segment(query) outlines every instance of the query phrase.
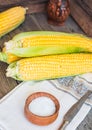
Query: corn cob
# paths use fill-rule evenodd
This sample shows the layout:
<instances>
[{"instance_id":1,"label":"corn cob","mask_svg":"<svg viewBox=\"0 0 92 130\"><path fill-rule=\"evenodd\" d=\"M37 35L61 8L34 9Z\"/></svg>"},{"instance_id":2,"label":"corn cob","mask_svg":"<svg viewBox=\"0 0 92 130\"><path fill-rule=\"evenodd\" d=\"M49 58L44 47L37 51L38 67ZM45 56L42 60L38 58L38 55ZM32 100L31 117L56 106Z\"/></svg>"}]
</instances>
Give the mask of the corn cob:
<instances>
[{"instance_id":1,"label":"corn cob","mask_svg":"<svg viewBox=\"0 0 92 130\"><path fill-rule=\"evenodd\" d=\"M81 34L72 34L59 32L43 31L32 31L34 32L29 32L21 33L16 36L11 40L5 43L6 51L10 52L11 53L20 57L26 57L37 56L53 54L71 53L84 52L92 52L92 39L84 36Z\"/></svg>"},{"instance_id":2,"label":"corn cob","mask_svg":"<svg viewBox=\"0 0 92 130\"><path fill-rule=\"evenodd\" d=\"M85 54L79 53L77 54L71 54L55 55L43 56L39 57L25 58L18 61L9 65L8 69L7 67L7 71L6 75L9 77L16 78L14 79L21 80L25 80L23 81L32 80L38 80L51 79L64 77L68 76L72 76L85 73L88 72L92 72L92 54Z\"/></svg>"},{"instance_id":3,"label":"corn cob","mask_svg":"<svg viewBox=\"0 0 92 130\"><path fill-rule=\"evenodd\" d=\"M4 47L1 53L0 51L0 61L1 61L5 62L9 64L15 61L20 59L20 57L17 57L17 56L10 53L6 52L6 49Z\"/></svg>"},{"instance_id":4,"label":"corn cob","mask_svg":"<svg viewBox=\"0 0 92 130\"><path fill-rule=\"evenodd\" d=\"M26 9L20 6L16 6L18 7L13 7L7 10L0 13L0 37L1 37L6 34L8 33L20 25L25 19L25 17Z\"/></svg>"},{"instance_id":5,"label":"corn cob","mask_svg":"<svg viewBox=\"0 0 92 130\"><path fill-rule=\"evenodd\" d=\"M20 58L10 53L8 53L0 52L0 61L1 61L5 62L9 64L15 61L20 59Z\"/></svg>"}]
</instances>

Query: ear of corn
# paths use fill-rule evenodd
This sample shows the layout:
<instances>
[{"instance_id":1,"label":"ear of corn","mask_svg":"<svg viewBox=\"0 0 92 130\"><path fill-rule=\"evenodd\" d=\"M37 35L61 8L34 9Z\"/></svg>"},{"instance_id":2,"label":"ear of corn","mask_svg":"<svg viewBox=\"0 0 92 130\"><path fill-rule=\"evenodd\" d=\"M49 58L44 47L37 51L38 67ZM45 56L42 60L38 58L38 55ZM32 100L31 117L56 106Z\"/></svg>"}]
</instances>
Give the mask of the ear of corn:
<instances>
[{"instance_id":1,"label":"ear of corn","mask_svg":"<svg viewBox=\"0 0 92 130\"><path fill-rule=\"evenodd\" d=\"M72 76L85 73L88 72L92 72L92 54L84 54L80 53L82 54L69 54L57 55L53 55L37 57L28 58L22 59L14 63L10 64L8 68L7 69L7 76L10 77L14 78L18 80L38 80L51 79L64 77L68 76Z\"/></svg>"},{"instance_id":2,"label":"ear of corn","mask_svg":"<svg viewBox=\"0 0 92 130\"><path fill-rule=\"evenodd\" d=\"M39 56L43 55L58 54L70 53L87 52L92 52L92 39L90 38L88 38L80 34L71 34L59 32L43 31L34 31L32 32L27 32L19 34L16 36L11 40L10 41L5 43L6 51L10 52L11 53L20 57L24 57Z\"/></svg>"},{"instance_id":3,"label":"ear of corn","mask_svg":"<svg viewBox=\"0 0 92 130\"><path fill-rule=\"evenodd\" d=\"M0 61L1 61L5 62L9 64L15 61L20 59L20 58L10 53L8 53L0 52Z\"/></svg>"},{"instance_id":4,"label":"ear of corn","mask_svg":"<svg viewBox=\"0 0 92 130\"><path fill-rule=\"evenodd\" d=\"M25 17L26 9L20 6L16 6L18 7L13 7L7 10L0 13L0 37L1 37L14 29L20 25L25 19Z\"/></svg>"},{"instance_id":5,"label":"ear of corn","mask_svg":"<svg viewBox=\"0 0 92 130\"><path fill-rule=\"evenodd\" d=\"M9 64L15 61L20 59L20 57L18 57L10 53L6 52L6 49L4 47L1 53L0 51L0 61L1 61L5 62Z\"/></svg>"}]
</instances>

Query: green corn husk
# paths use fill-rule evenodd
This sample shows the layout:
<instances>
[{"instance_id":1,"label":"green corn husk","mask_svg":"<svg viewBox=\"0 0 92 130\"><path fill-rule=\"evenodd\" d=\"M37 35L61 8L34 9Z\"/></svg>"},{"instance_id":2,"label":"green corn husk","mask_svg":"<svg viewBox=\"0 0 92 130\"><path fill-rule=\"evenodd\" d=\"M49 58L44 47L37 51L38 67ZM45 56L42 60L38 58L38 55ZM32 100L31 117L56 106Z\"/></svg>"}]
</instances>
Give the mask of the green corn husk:
<instances>
[{"instance_id":1,"label":"green corn husk","mask_svg":"<svg viewBox=\"0 0 92 130\"><path fill-rule=\"evenodd\" d=\"M7 63L8 59L7 54L3 53L5 52L0 52L0 61L2 61Z\"/></svg>"},{"instance_id":2,"label":"green corn husk","mask_svg":"<svg viewBox=\"0 0 92 130\"><path fill-rule=\"evenodd\" d=\"M71 53L88 52L92 52L92 39L85 36L81 34L72 34L59 32L45 31L34 31L30 32L27 32L21 33L17 35L11 40L5 43L5 45L6 51L10 53L18 56L19 57L27 57L40 56L45 55L60 54ZM35 46L32 45L33 43L30 44L30 46L26 47L23 47L23 42L22 44L23 39L30 38L32 39L34 36L36 40L35 41ZM49 37L49 41L48 38L45 38L45 39L40 46L40 41L38 41L37 36L41 36L40 37L41 40L44 36L48 36ZM58 39L58 36L62 37ZM31 40L28 42L32 42ZM62 38L63 40L61 43ZM52 40L53 38L54 38L54 40ZM55 38L54 37L56 37L56 40ZM79 39L80 37L80 41ZM51 39L50 38L51 36Z\"/></svg>"}]
</instances>

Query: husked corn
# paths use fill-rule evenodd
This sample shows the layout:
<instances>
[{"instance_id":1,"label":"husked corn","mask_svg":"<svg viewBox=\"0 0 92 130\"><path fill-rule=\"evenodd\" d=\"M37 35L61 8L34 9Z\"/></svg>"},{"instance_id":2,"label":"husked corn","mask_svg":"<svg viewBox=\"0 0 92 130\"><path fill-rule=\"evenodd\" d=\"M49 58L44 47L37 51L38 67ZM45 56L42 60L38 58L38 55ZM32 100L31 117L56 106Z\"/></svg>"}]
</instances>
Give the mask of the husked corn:
<instances>
[{"instance_id":1,"label":"husked corn","mask_svg":"<svg viewBox=\"0 0 92 130\"><path fill-rule=\"evenodd\" d=\"M1 37L14 29L20 25L25 19L26 9L24 7L18 6L17 7L13 7L7 10L0 13L0 37Z\"/></svg>"},{"instance_id":2,"label":"husked corn","mask_svg":"<svg viewBox=\"0 0 92 130\"><path fill-rule=\"evenodd\" d=\"M17 63L12 63L7 69L7 76L10 77L14 78L18 80L37 80L50 79L63 77L76 75L81 74L92 71L92 54L65 54L61 55L53 55L37 57L29 58L22 59L16 62Z\"/></svg>"},{"instance_id":3,"label":"husked corn","mask_svg":"<svg viewBox=\"0 0 92 130\"><path fill-rule=\"evenodd\" d=\"M20 57L25 57L40 56L44 55L59 54L71 53L88 52L92 52L92 39L87 37L80 34L72 34L59 32L43 31L32 31L34 32L29 32L21 33L17 35L11 40L5 43L6 52L7 51L11 53Z\"/></svg>"}]
</instances>

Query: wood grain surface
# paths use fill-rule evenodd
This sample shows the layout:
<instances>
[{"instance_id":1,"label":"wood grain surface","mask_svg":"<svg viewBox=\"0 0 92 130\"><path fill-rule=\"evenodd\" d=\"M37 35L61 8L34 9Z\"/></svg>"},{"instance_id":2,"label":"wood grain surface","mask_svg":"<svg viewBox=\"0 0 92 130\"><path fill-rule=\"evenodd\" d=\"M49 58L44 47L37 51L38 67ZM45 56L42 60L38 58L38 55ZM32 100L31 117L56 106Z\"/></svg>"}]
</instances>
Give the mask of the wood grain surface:
<instances>
[{"instance_id":1,"label":"wood grain surface","mask_svg":"<svg viewBox=\"0 0 92 130\"><path fill-rule=\"evenodd\" d=\"M92 0L81 0L83 2L91 9L92 9ZM78 1L79 1L79 0L78 0Z\"/></svg>"},{"instance_id":2,"label":"wood grain surface","mask_svg":"<svg viewBox=\"0 0 92 130\"><path fill-rule=\"evenodd\" d=\"M82 0L77 0L77 2L86 13L91 17L92 17L92 0L90 1L91 0L83 1L85 0L80 1ZM88 2L87 3L87 1L88 1Z\"/></svg>"},{"instance_id":3,"label":"wood grain surface","mask_svg":"<svg viewBox=\"0 0 92 130\"><path fill-rule=\"evenodd\" d=\"M84 33L72 18L70 16L63 26L59 27L57 26L49 25L47 21L47 14L45 13L37 13L35 14L31 14L26 16L26 19L24 23L16 29L11 32L8 34L4 36L0 39L0 46L1 50L4 44L4 42L8 41L9 40L15 35L21 32L28 31L43 30L60 31L65 32L69 32ZM11 78L7 78L5 74L6 73L6 69L8 65L8 64L1 62L0 63L0 98L1 98L14 88L16 85L20 83L21 82L15 81L15 80ZM78 130L91 130L92 128L92 109L91 111L84 121L78 128Z\"/></svg>"},{"instance_id":4,"label":"wood grain surface","mask_svg":"<svg viewBox=\"0 0 92 130\"><path fill-rule=\"evenodd\" d=\"M90 17L88 13L81 8L82 7L78 5L76 1L72 0L71 1L70 3L71 7L71 14L74 19L85 33L89 36L92 37L92 18L91 15Z\"/></svg>"},{"instance_id":5,"label":"wood grain surface","mask_svg":"<svg viewBox=\"0 0 92 130\"><path fill-rule=\"evenodd\" d=\"M34 13L41 12L45 11L46 8L44 7L48 5L47 4L48 0L14 0L12 1L8 0L6 1L0 0L0 11L4 11L5 10L15 6L22 6L28 8L27 14L28 13Z\"/></svg>"}]
</instances>

